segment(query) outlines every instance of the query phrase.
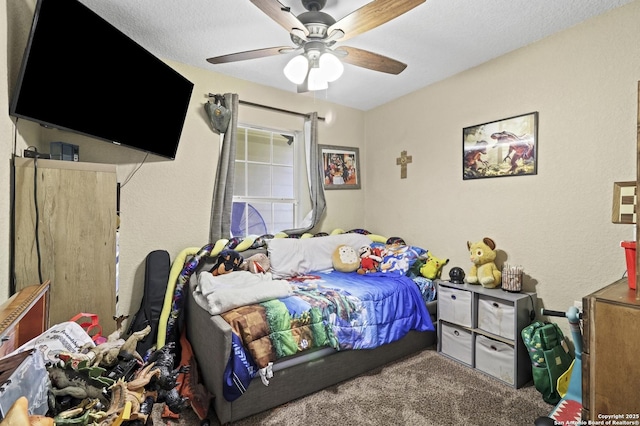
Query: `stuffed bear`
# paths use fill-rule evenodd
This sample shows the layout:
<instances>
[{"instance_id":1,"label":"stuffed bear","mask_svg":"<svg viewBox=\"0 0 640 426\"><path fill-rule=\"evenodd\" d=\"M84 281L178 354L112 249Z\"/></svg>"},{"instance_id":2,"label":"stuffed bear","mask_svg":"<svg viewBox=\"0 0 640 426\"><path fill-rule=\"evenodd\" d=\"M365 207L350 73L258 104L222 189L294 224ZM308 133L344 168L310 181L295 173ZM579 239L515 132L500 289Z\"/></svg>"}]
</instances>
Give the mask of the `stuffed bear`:
<instances>
[{"instance_id":1,"label":"stuffed bear","mask_svg":"<svg viewBox=\"0 0 640 426\"><path fill-rule=\"evenodd\" d=\"M332 264L335 270L342 272L354 272L359 268L360 264L360 259L357 252L353 247L346 245L339 245L334 251L332 255Z\"/></svg>"},{"instance_id":2,"label":"stuffed bear","mask_svg":"<svg viewBox=\"0 0 640 426\"><path fill-rule=\"evenodd\" d=\"M380 262L382 262L382 252L380 248L372 248L371 246L365 245L358 250L358 254L360 258L360 266L357 270L357 274L364 274L368 273L377 272L379 267Z\"/></svg>"},{"instance_id":3,"label":"stuffed bear","mask_svg":"<svg viewBox=\"0 0 640 426\"><path fill-rule=\"evenodd\" d=\"M215 276L222 275L230 272L239 270L243 262L243 258L237 251L228 249L224 249L219 253L215 266L209 271Z\"/></svg>"},{"instance_id":4,"label":"stuffed bear","mask_svg":"<svg viewBox=\"0 0 640 426\"><path fill-rule=\"evenodd\" d=\"M470 259L472 263L471 269L467 275L467 282L471 284L480 284L486 288L495 288L501 286L501 273L494 262L496 257L495 242L490 238L486 237L481 241L473 243L467 242L467 246L470 253Z\"/></svg>"},{"instance_id":5,"label":"stuffed bear","mask_svg":"<svg viewBox=\"0 0 640 426\"><path fill-rule=\"evenodd\" d=\"M431 252L427 252L427 257L425 262L420 268L420 275L431 280L442 277L441 276L443 266L448 263L449 259L438 258L432 255Z\"/></svg>"}]
</instances>

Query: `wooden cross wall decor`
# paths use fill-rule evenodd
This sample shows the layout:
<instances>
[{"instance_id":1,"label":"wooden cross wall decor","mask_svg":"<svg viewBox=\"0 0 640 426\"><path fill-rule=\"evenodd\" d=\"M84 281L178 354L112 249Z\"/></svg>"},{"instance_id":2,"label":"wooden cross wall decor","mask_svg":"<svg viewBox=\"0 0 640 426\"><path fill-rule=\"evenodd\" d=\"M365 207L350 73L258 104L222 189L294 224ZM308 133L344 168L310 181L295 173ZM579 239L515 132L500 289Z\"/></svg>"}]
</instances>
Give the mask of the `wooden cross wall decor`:
<instances>
[{"instance_id":1,"label":"wooden cross wall decor","mask_svg":"<svg viewBox=\"0 0 640 426\"><path fill-rule=\"evenodd\" d=\"M412 163L412 156L407 156L407 151L405 150L406 151L402 151L400 157L396 159L396 164L401 166L401 179L406 179L407 177L407 164Z\"/></svg>"}]
</instances>

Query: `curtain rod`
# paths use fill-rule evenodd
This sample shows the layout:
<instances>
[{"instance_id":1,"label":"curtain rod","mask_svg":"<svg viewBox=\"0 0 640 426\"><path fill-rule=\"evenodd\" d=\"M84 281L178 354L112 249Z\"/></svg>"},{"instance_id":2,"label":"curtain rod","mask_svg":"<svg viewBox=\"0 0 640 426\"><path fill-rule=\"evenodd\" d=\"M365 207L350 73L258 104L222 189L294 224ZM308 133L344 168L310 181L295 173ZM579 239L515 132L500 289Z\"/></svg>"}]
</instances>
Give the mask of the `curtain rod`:
<instances>
[{"instance_id":1,"label":"curtain rod","mask_svg":"<svg viewBox=\"0 0 640 426\"><path fill-rule=\"evenodd\" d=\"M244 105L256 107L270 110L299 116L307 118L309 117L309 114L306 114L288 110L260 104L247 101L240 99L239 103ZM325 121L325 118L318 116L318 121ZM209 93L208 97L215 97L216 95Z\"/></svg>"}]
</instances>

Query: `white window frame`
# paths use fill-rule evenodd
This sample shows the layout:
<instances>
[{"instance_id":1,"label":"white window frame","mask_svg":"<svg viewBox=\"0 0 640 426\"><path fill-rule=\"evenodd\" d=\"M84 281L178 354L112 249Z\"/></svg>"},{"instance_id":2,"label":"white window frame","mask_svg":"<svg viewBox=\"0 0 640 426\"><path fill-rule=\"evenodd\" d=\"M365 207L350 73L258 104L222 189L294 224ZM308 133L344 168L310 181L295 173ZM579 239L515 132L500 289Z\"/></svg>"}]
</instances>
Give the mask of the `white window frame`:
<instances>
[{"instance_id":1,"label":"white window frame","mask_svg":"<svg viewBox=\"0 0 640 426\"><path fill-rule=\"evenodd\" d=\"M249 194L249 168L245 165L252 164L261 164L271 166L289 166L283 164L273 163L273 134L285 135L293 138L293 163L292 167L293 171L292 176L293 198L276 197L268 196L243 196L233 195L233 202L254 203L271 203L271 223L267 223L267 232L274 234L283 230L279 229L272 229L275 227L273 218L275 218L274 203L292 204L292 221L291 228L298 228L298 213L300 192L298 182L302 179L306 182L306 176L299 176L304 169L300 165L298 160L301 141L295 131L290 131L259 126L245 123L238 124L238 129L244 129L245 136L244 140L237 139L237 145L244 144L245 159L240 160L235 156L236 167L238 163L244 163L244 183L245 187L242 191L243 194ZM259 161L250 161L247 159L249 151L246 136L249 131L258 131L270 133L270 160L268 163ZM273 178L272 169L269 177ZM273 180L270 185L273 186ZM238 185L237 181L234 185Z\"/></svg>"}]
</instances>

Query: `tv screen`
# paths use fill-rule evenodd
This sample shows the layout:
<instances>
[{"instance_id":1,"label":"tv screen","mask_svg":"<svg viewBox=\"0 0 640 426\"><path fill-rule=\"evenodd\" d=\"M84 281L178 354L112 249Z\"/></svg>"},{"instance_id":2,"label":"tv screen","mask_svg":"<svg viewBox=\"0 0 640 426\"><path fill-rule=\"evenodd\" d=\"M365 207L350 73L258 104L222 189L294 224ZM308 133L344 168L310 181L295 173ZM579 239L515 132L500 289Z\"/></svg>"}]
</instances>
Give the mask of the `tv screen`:
<instances>
[{"instance_id":1,"label":"tv screen","mask_svg":"<svg viewBox=\"0 0 640 426\"><path fill-rule=\"evenodd\" d=\"M38 0L30 34L9 112L13 116L37 122L45 126L74 132L142 150L171 159L175 157L193 87L192 83L88 8L76 0Z\"/></svg>"}]
</instances>

